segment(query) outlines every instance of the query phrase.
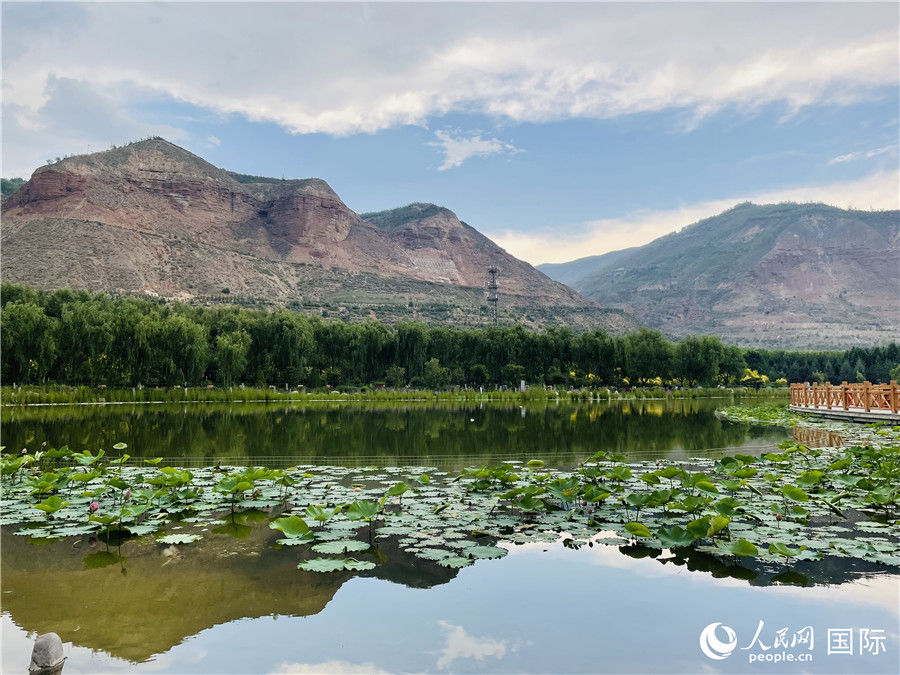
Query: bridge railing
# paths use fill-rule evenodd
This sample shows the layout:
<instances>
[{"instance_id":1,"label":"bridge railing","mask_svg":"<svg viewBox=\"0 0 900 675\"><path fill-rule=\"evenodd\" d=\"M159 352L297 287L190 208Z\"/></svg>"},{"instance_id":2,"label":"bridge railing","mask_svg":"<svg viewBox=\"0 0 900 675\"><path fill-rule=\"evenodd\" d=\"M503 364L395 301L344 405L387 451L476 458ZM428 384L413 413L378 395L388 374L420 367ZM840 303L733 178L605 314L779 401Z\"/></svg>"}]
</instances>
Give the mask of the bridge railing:
<instances>
[{"instance_id":1,"label":"bridge railing","mask_svg":"<svg viewBox=\"0 0 900 675\"><path fill-rule=\"evenodd\" d=\"M790 393L791 405L805 408L846 410L883 411L897 414L900 407L900 388L893 379L889 384L873 384L869 382L850 384L844 381L841 385L796 383L790 385Z\"/></svg>"}]
</instances>

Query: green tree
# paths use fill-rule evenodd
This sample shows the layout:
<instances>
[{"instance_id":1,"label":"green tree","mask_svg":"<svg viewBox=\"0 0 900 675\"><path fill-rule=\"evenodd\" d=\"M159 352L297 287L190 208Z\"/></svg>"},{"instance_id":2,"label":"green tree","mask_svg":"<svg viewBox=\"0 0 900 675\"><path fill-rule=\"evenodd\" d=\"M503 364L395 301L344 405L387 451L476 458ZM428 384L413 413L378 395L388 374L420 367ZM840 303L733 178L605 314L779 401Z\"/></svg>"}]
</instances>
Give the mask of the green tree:
<instances>
[{"instance_id":1,"label":"green tree","mask_svg":"<svg viewBox=\"0 0 900 675\"><path fill-rule=\"evenodd\" d=\"M425 363L424 370L423 379L425 386L431 389L439 389L447 384L449 377L449 370L441 365L437 358L431 358Z\"/></svg>"},{"instance_id":2,"label":"green tree","mask_svg":"<svg viewBox=\"0 0 900 675\"><path fill-rule=\"evenodd\" d=\"M519 364L509 363L502 368L502 375L503 383L515 388L519 386L521 380L525 378L525 368Z\"/></svg>"},{"instance_id":3,"label":"green tree","mask_svg":"<svg viewBox=\"0 0 900 675\"><path fill-rule=\"evenodd\" d=\"M739 347L732 345L724 347L719 367L718 379L723 384L734 384L739 382L747 366L742 350Z\"/></svg>"},{"instance_id":4,"label":"green tree","mask_svg":"<svg viewBox=\"0 0 900 675\"><path fill-rule=\"evenodd\" d=\"M407 383L405 369L397 365L390 365L386 371L386 381L392 388L399 389L405 387Z\"/></svg>"},{"instance_id":5,"label":"green tree","mask_svg":"<svg viewBox=\"0 0 900 675\"><path fill-rule=\"evenodd\" d=\"M399 322L395 333L396 355L393 361L405 368L408 377L412 378L423 375L428 339L426 327L420 324L409 322Z\"/></svg>"},{"instance_id":6,"label":"green tree","mask_svg":"<svg viewBox=\"0 0 900 675\"><path fill-rule=\"evenodd\" d=\"M4 305L0 315L3 367L2 371L4 383L20 382L27 383L42 383L50 371L57 357L57 345L54 337L57 321L47 316L41 307L31 302L12 302Z\"/></svg>"},{"instance_id":7,"label":"green tree","mask_svg":"<svg viewBox=\"0 0 900 675\"><path fill-rule=\"evenodd\" d=\"M469 369L469 380L476 386L481 386L486 385L489 381L489 373L487 368L484 364L479 363L472 365Z\"/></svg>"},{"instance_id":8,"label":"green tree","mask_svg":"<svg viewBox=\"0 0 900 675\"><path fill-rule=\"evenodd\" d=\"M638 332L628 335L626 339L627 346L626 359L626 373L633 383L644 384L657 377L664 379L670 378L672 346L659 331L642 328Z\"/></svg>"},{"instance_id":9,"label":"green tree","mask_svg":"<svg viewBox=\"0 0 900 675\"><path fill-rule=\"evenodd\" d=\"M240 330L217 336L214 359L216 367L221 383L226 386L233 384L243 374L247 364L247 357L252 341L250 335L245 331Z\"/></svg>"},{"instance_id":10,"label":"green tree","mask_svg":"<svg viewBox=\"0 0 900 675\"><path fill-rule=\"evenodd\" d=\"M159 370L157 377L170 386L180 384L200 384L207 366L209 350L206 329L182 314L170 314L153 323L150 339L150 349L156 355L155 364Z\"/></svg>"},{"instance_id":11,"label":"green tree","mask_svg":"<svg viewBox=\"0 0 900 675\"><path fill-rule=\"evenodd\" d=\"M692 386L704 377L707 371L707 366L703 358L703 350L701 341L699 337L688 336L681 340L674 348L673 361L673 375L680 380L683 386Z\"/></svg>"},{"instance_id":12,"label":"green tree","mask_svg":"<svg viewBox=\"0 0 900 675\"><path fill-rule=\"evenodd\" d=\"M856 360L854 368L856 372L855 373L855 378L856 382L860 383L865 382L867 378L866 373L866 368L864 363L861 357Z\"/></svg>"}]
</instances>

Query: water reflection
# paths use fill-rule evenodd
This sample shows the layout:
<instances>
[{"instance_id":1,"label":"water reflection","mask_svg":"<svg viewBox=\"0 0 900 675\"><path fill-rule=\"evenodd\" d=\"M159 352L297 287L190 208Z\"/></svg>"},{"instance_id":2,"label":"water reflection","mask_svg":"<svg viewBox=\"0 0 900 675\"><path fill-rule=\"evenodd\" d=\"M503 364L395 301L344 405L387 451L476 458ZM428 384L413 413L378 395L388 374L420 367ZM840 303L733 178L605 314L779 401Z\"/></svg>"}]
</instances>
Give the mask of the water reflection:
<instances>
[{"instance_id":1,"label":"water reflection","mask_svg":"<svg viewBox=\"0 0 900 675\"><path fill-rule=\"evenodd\" d=\"M834 431L798 426L792 428L792 438L795 442L812 448L829 447L841 447L844 443L842 436Z\"/></svg>"},{"instance_id":2,"label":"water reflection","mask_svg":"<svg viewBox=\"0 0 900 675\"><path fill-rule=\"evenodd\" d=\"M305 616L319 613L353 572L321 574L297 570L298 552L290 546L278 549L271 545L277 534L264 524L236 524L244 530L238 538L225 531L231 523L210 530L215 533L188 547L159 545L151 538L131 541L107 551L103 544L84 538L39 545L2 528L3 573L2 580L2 610L26 631L55 632L62 638L136 663L166 651L187 637L216 625L243 618L266 616ZM459 572L415 557L392 542L378 542L371 554L384 563L364 575L416 588L428 588L451 581Z\"/></svg>"},{"instance_id":3,"label":"water reflection","mask_svg":"<svg viewBox=\"0 0 900 675\"><path fill-rule=\"evenodd\" d=\"M109 448L118 441L127 442L132 456L180 458L187 463L208 463L219 457L229 461L274 464L299 461L360 464L435 464L457 468L473 462L491 463L511 459L543 458L559 465L571 464L601 449L623 453L632 458L680 458L721 453L729 449L752 452L790 438L786 430L725 422L714 417L714 409L725 402L713 400L637 401L580 405L556 404L528 406L478 405L459 406L322 404L314 405L246 404L131 406L75 406L2 409L3 443L8 447L35 447L45 441L54 448L66 443L73 448Z\"/></svg>"},{"instance_id":4,"label":"water reflection","mask_svg":"<svg viewBox=\"0 0 900 675\"><path fill-rule=\"evenodd\" d=\"M376 540L374 549L365 555L381 563L373 570L361 573L343 572L324 574L300 571L296 566L300 556L296 548L272 546L277 534L255 518L247 518L239 540L215 527L205 539L187 547L163 546L148 538L130 541L110 550L86 537L39 545L4 528L0 534L3 553L2 609L22 630L39 633L54 631L65 640L135 664L167 652L187 638L229 622L267 616L290 617L314 616L324 611L342 587L356 577L414 589L432 589L453 584L469 570L448 569L403 551L394 538ZM745 560L731 562L688 549L665 552L632 545L615 547L587 544L571 551L559 542L513 546L507 559L477 562L477 569L491 565L498 575L518 555L551 551L561 564L595 565L640 571L641 575L673 574L664 570L689 570L691 578L709 578L760 587L843 585L877 577L897 581L874 565L842 558L797 562L790 567ZM391 607L376 601L366 610L379 621L391 621ZM525 597L510 597L501 614L528 610L514 608L531 592L524 588ZM653 597L638 589L632 599L639 604L654 602ZM468 602L469 586L463 582L456 588L461 602ZM560 578L533 578L531 584L559 584ZM647 563L657 566L659 572L646 568ZM446 629L461 639L453 626ZM421 596L421 602L428 604L430 596Z\"/></svg>"}]
</instances>

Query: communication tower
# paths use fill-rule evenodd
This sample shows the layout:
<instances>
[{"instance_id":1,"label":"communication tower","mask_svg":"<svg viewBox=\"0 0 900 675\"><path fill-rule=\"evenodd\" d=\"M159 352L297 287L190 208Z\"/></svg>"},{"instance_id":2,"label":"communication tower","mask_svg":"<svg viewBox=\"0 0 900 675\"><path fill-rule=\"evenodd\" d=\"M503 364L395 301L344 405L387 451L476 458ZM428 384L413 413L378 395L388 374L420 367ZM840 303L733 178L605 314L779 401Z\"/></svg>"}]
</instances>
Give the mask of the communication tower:
<instances>
[{"instance_id":1,"label":"communication tower","mask_svg":"<svg viewBox=\"0 0 900 675\"><path fill-rule=\"evenodd\" d=\"M499 269L493 266L487 269L490 276L486 286L487 290L487 299L494 324L497 324L498 320L498 300L499 302L497 277Z\"/></svg>"}]
</instances>

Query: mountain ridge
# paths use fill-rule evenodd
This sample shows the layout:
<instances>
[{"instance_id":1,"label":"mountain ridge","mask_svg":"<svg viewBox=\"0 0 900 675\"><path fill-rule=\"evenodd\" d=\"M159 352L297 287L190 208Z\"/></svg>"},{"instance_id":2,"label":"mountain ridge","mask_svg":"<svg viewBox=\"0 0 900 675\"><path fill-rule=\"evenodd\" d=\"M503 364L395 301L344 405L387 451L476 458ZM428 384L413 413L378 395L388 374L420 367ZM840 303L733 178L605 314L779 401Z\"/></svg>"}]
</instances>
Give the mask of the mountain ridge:
<instances>
[{"instance_id":1,"label":"mountain ridge","mask_svg":"<svg viewBox=\"0 0 900 675\"><path fill-rule=\"evenodd\" d=\"M489 322L483 289L489 266L500 268L503 317L537 325L572 322L577 326L622 330L634 324L619 311L609 312L512 256L444 207L422 204L361 217L348 207L326 181L317 178L282 180L226 171L164 139L154 138L98 153L69 157L37 169L28 182L3 200L4 279L43 288L66 286L118 293L140 293L187 300L233 300L279 305L356 307L357 318L378 318L379 307L393 305L386 318L403 318L402 307L439 305L447 321ZM394 211L404 214L395 227L385 227L383 220Z\"/></svg>"},{"instance_id":2,"label":"mountain ridge","mask_svg":"<svg viewBox=\"0 0 900 675\"><path fill-rule=\"evenodd\" d=\"M677 337L690 333L714 333L727 340L764 347L831 347L884 342L896 339L900 317L900 211L871 212L842 209L824 204L785 203L760 206L746 202L640 246L560 264L539 264L538 268L601 304L624 309L649 325Z\"/></svg>"}]
</instances>

